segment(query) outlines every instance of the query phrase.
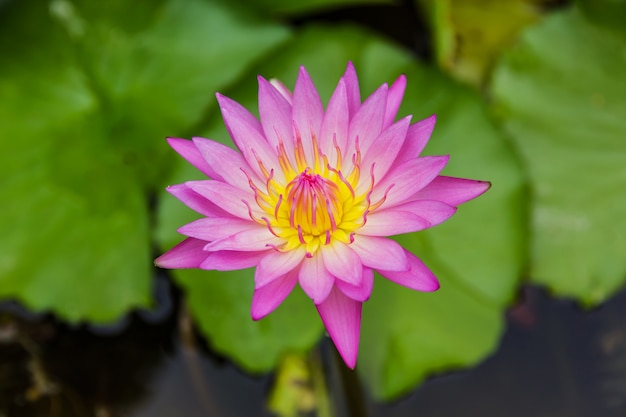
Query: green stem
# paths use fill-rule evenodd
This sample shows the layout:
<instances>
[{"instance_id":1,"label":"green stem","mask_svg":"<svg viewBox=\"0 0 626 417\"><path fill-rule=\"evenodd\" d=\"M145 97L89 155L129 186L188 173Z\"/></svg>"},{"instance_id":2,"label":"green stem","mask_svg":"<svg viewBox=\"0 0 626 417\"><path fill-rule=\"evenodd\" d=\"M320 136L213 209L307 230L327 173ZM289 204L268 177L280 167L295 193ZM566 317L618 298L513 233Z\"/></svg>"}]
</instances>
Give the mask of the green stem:
<instances>
[{"instance_id":1,"label":"green stem","mask_svg":"<svg viewBox=\"0 0 626 417\"><path fill-rule=\"evenodd\" d=\"M321 358L324 366L326 386L326 395L330 400L328 411L324 410L324 415L320 409L317 416L322 417L332 416L335 417L367 417L368 413L366 399L356 370L352 370L347 367L335 347L329 338L319 345L316 351L316 355Z\"/></svg>"}]
</instances>

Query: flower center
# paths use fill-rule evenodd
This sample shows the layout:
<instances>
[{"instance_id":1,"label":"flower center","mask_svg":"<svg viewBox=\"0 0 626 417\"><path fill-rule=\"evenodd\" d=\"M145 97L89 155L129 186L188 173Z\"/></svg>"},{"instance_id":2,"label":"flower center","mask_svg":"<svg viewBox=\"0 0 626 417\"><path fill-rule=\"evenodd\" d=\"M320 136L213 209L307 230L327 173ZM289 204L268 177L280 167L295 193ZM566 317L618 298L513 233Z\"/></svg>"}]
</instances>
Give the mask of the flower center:
<instances>
[{"instance_id":1,"label":"flower center","mask_svg":"<svg viewBox=\"0 0 626 417\"><path fill-rule=\"evenodd\" d=\"M321 245L331 244L335 240L351 244L355 231L365 224L367 214L381 205L386 197L375 203L370 202L370 197L374 184L373 173L369 178L361 179L361 157L357 139L356 146L351 156L349 174L345 176L342 171L343 163L341 151L335 142L333 149L334 159L331 164L328 156L319 148L316 139L312 137L313 154L306 158L301 138L297 137L292 158L288 154L282 142L276 149L278 159L285 182L276 179L273 170L268 171L262 161L258 160L259 167L264 177L265 184L261 186L249 178L249 184L254 193L256 203L264 214L261 218L255 217L250 209L250 217L260 223L264 223L272 234L283 239L283 244L274 248L284 252L304 245L308 256L312 256Z\"/></svg>"},{"instance_id":2,"label":"flower center","mask_svg":"<svg viewBox=\"0 0 626 417\"><path fill-rule=\"evenodd\" d=\"M337 184L318 174L313 173L308 166L304 171L284 187L287 194L287 203L289 215L289 225L303 235L309 235L318 236L335 231L342 218L343 208L341 192Z\"/></svg>"}]
</instances>

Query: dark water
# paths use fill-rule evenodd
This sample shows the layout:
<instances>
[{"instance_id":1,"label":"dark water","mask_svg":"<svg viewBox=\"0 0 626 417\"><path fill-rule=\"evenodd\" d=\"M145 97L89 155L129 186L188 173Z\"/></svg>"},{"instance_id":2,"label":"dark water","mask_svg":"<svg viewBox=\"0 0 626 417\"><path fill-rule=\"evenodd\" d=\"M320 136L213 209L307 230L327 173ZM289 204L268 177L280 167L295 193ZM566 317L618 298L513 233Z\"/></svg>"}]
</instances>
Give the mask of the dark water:
<instances>
[{"instance_id":1,"label":"dark water","mask_svg":"<svg viewBox=\"0 0 626 417\"><path fill-rule=\"evenodd\" d=\"M253 377L244 374L226 360L212 353L194 331L179 302L180 295L162 278L158 287L159 310L149 313L135 314L119 325L107 328L68 327L48 316L30 317L13 304L4 304L0 320L0 417L23 417L38 416L63 417L86 416L105 417L120 416L143 417L270 416L265 404L274 379L272 375ZM572 302L552 299L536 288L526 288L520 303L508 312L508 326L497 353L472 370L435 377L407 397L391 404L376 404L360 389L354 374L344 374L327 340L318 348L327 373L327 382L338 416L401 417L413 416L428 417L515 417L519 416L582 417L626 416L626 291L596 310L584 312Z\"/></svg>"},{"instance_id":2,"label":"dark water","mask_svg":"<svg viewBox=\"0 0 626 417\"><path fill-rule=\"evenodd\" d=\"M626 292L622 292L599 308L585 313L571 301L550 299L540 288L525 288L522 302L508 312L507 329L496 354L472 370L434 378L410 396L394 405L374 406L371 415L395 417L407 416L522 417L626 417Z\"/></svg>"}]
</instances>

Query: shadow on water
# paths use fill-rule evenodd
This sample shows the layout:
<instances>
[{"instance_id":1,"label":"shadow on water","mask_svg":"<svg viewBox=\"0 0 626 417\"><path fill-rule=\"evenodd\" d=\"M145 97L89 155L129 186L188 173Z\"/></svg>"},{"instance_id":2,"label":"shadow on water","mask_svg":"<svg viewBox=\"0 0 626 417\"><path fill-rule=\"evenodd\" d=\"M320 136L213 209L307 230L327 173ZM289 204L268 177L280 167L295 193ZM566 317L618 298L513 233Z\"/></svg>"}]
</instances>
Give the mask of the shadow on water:
<instances>
[{"instance_id":1,"label":"shadow on water","mask_svg":"<svg viewBox=\"0 0 626 417\"><path fill-rule=\"evenodd\" d=\"M0 322L0 417L58 416L63 417L85 416L106 417L123 416L142 417L271 416L264 405L272 383L272 376L250 377L225 360L212 353L194 332L188 315L180 304L180 294L161 278L159 288L160 309L152 313L133 314L126 322L107 328L70 327L49 316L28 316L14 304L4 304ZM529 287L524 290L523 300L507 314L508 326L497 354L471 370L433 378L407 397L390 404L379 404L365 399L363 413L371 417L446 416L515 417L519 416L582 417L626 416L626 291L595 310L583 313L573 302L551 299L540 289ZM327 342L323 342L321 352L331 379L327 382L339 416L356 415L346 403L346 393L337 381L350 381L341 372Z\"/></svg>"},{"instance_id":2,"label":"shadow on water","mask_svg":"<svg viewBox=\"0 0 626 417\"><path fill-rule=\"evenodd\" d=\"M507 313L507 328L497 352L474 369L434 378L408 397L392 405L373 405L375 416L401 417L415 415L428 416L535 417L626 417L626 291L622 292L597 309L585 312L571 301L551 299L539 288L528 287L523 290L523 301Z\"/></svg>"},{"instance_id":3,"label":"shadow on water","mask_svg":"<svg viewBox=\"0 0 626 417\"><path fill-rule=\"evenodd\" d=\"M164 277L159 277L156 297L160 304L156 311L137 313L112 326L102 327L81 326L71 327L48 316L32 316L13 303L2 303L0 317L0 417L88 417L106 417L129 416L137 417L208 416L270 416L263 412L269 377L255 378L243 374L227 361L209 352L193 332L188 315L179 303L180 295L176 289L171 287Z\"/></svg>"}]
</instances>

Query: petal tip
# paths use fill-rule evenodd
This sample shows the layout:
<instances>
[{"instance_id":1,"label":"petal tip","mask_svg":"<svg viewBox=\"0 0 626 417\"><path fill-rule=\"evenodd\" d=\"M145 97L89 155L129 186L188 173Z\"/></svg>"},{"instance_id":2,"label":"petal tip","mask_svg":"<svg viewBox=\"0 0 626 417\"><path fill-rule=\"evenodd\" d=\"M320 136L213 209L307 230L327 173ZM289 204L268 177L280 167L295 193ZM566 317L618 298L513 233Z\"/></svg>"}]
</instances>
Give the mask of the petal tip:
<instances>
[{"instance_id":1,"label":"petal tip","mask_svg":"<svg viewBox=\"0 0 626 417\"><path fill-rule=\"evenodd\" d=\"M356 353L352 355L348 356L344 356L340 351L340 355L341 355L344 362L349 369L354 370L356 366L357 358L358 355Z\"/></svg>"},{"instance_id":2,"label":"petal tip","mask_svg":"<svg viewBox=\"0 0 626 417\"><path fill-rule=\"evenodd\" d=\"M325 301L316 307L329 335L333 341L340 355L348 367L353 369L356 365L358 353L362 303L351 299L345 295L335 286L329 296Z\"/></svg>"},{"instance_id":3,"label":"petal tip","mask_svg":"<svg viewBox=\"0 0 626 417\"><path fill-rule=\"evenodd\" d=\"M435 292L439 290L440 288L440 284L439 280L435 277L433 277L433 280L429 283L425 283L424 288L419 290L422 292Z\"/></svg>"},{"instance_id":4,"label":"petal tip","mask_svg":"<svg viewBox=\"0 0 626 417\"><path fill-rule=\"evenodd\" d=\"M253 305L250 312L252 320L254 321L258 321L262 319L268 315L268 312L258 311L254 308L254 303Z\"/></svg>"},{"instance_id":5,"label":"petal tip","mask_svg":"<svg viewBox=\"0 0 626 417\"><path fill-rule=\"evenodd\" d=\"M167 137L166 140L169 145L175 150L177 150L178 145L185 145L185 142L189 141L187 139L172 137Z\"/></svg>"}]
</instances>

